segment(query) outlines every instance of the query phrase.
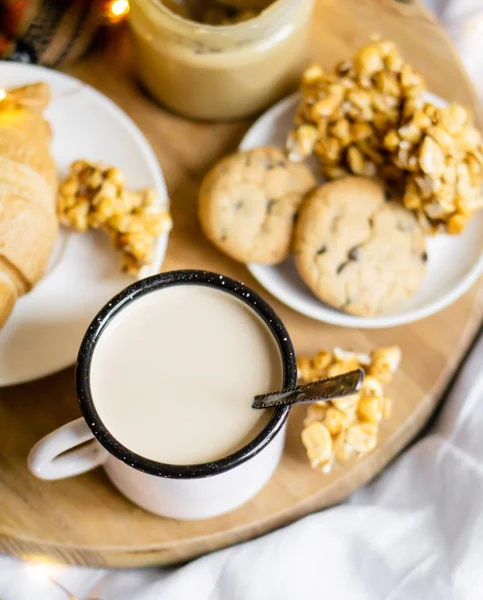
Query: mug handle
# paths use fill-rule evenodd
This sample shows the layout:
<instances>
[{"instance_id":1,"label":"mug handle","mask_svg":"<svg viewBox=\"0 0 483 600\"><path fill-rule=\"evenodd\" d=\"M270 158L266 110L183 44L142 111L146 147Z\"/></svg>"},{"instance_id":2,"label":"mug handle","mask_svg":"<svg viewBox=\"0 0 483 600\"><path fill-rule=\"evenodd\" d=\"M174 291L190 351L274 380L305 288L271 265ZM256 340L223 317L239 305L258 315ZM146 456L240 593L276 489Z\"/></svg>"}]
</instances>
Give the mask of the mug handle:
<instances>
[{"instance_id":1,"label":"mug handle","mask_svg":"<svg viewBox=\"0 0 483 600\"><path fill-rule=\"evenodd\" d=\"M57 429L43 438L33 446L28 457L28 467L32 474L43 480L58 480L78 475L91 470L103 464L107 459L109 454L95 439L85 420L81 417ZM81 448L75 448L84 443Z\"/></svg>"}]
</instances>

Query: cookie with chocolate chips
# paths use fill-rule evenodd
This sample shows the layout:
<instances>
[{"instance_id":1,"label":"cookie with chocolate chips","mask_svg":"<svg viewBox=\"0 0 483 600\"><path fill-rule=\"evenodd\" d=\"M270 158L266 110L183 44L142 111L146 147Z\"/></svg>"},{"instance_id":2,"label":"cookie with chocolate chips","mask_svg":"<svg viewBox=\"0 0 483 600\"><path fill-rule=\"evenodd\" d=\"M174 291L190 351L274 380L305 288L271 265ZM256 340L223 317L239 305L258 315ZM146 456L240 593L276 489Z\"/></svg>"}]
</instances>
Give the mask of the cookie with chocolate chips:
<instances>
[{"instance_id":1,"label":"cookie with chocolate chips","mask_svg":"<svg viewBox=\"0 0 483 600\"><path fill-rule=\"evenodd\" d=\"M199 198L199 219L206 237L223 252L238 261L274 264L283 261L289 254L296 214L306 194L314 188L315 180L309 169L302 164L290 162L282 150L274 147L264 147L228 156L215 165L202 182Z\"/></svg>"},{"instance_id":2,"label":"cookie with chocolate chips","mask_svg":"<svg viewBox=\"0 0 483 600\"><path fill-rule=\"evenodd\" d=\"M359 177L347 177L324 185L314 191L301 208L295 229L294 246L296 264L300 275L316 296L327 304L345 312L362 316L371 316L391 310L413 295L420 286L426 271L427 254L424 235L413 214L397 201L387 199L382 186L375 181Z\"/></svg>"}]
</instances>

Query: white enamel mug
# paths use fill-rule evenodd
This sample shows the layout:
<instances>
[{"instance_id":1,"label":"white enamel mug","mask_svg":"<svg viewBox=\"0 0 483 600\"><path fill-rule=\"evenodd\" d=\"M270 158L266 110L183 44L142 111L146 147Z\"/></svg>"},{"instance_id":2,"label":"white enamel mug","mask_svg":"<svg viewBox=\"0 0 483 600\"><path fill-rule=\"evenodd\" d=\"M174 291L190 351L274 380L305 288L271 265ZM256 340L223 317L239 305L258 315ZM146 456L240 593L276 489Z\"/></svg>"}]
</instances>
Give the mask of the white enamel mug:
<instances>
[{"instance_id":1,"label":"white enamel mug","mask_svg":"<svg viewBox=\"0 0 483 600\"><path fill-rule=\"evenodd\" d=\"M97 413L90 389L89 377L91 360L97 341L106 327L125 306L145 294L172 285L209 285L235 296L253 309L264 321L274 336L280 350L284 370L283 387L295 386L297 376L295 356L289 335L280 319L265 301L245 285L220 275L204 271L172 271L141 280L128 287L108 303L93 320L81 344L76 367L76 389L83 417L63 426L40 440L31 450L27 461L31 472L40 479L53 480L75 476L101 466L119 491L136 504L155 514L180 519L196 519L212 517L229 511L248 501L267 483L279 462L283 449L289 407L278 407L262 432L244 447L230 455L214 462L190 465L171 465L150 460L133 452L118 442L105 426Z\"/></svg>"}]
</instances>

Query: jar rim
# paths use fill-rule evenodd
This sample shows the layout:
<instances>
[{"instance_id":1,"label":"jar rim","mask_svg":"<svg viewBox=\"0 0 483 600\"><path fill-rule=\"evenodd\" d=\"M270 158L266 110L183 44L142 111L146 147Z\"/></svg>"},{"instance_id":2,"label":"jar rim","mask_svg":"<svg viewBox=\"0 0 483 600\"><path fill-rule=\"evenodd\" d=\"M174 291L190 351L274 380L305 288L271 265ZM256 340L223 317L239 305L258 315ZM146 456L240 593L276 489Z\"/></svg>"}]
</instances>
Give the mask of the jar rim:
<instances>
[{"instance_id":1,"label":"jar rim","mask_svg":"<svg viewBox=\"0 0 483 600\"><path fill-rule=\"evenodd\" d=\"M188 19L176 13L164 4L162 0L144 0L155 10L166 18L167 23L176 33L189 36L198 35L201 37L219 37L220 39L235 38L237 34L241 37L248 33L252 34L259 32L261 36L266 34L267 28L277 27L284 18L287 12L296 9L300 0L275 0L258 14L254 17L237 23L222 25L214 25L202 23Z\"/></svg>"}]
</instances>

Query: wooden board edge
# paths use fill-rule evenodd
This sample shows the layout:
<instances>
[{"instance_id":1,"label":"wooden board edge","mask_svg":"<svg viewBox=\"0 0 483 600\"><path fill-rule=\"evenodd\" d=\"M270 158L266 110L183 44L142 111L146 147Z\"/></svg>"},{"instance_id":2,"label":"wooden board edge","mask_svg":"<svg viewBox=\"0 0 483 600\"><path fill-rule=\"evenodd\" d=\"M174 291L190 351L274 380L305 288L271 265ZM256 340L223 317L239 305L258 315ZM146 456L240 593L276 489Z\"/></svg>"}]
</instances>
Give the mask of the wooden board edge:
<instances>
[{"instance_id":1,"label":"wooden board edge","mask_svg":"<svg viewBox=\"0 0 483 600\"><path fill-rule=\"evenodd\" d=\"M318 510L340 503L354 491L368 482L398 456L401 452L424 427L439 404L444 392L457 370L461 360L472 344L479 330L483 316L483 281L481 281L475 294L472 314L460 338L460 343L453 356L452 364L441 376L412 415L412 427L402 430L398 430L380 447L340 478L335 481L332 486L325 487L323 495L315 494L283 511L259 521L250 523L230 530L228 541L226 531L191 539L189 542L172 545L162 545L136 549L118 548L101 548L96 549L74 545L51 544L29 539L14 538L5 533L0 532L0 551L25 560L40 560L53 561L63 564L107 568L127 568L172 565L190 560L209 552L215 551L265 534L287 525Z\"/></svg>"}]
</instances>

